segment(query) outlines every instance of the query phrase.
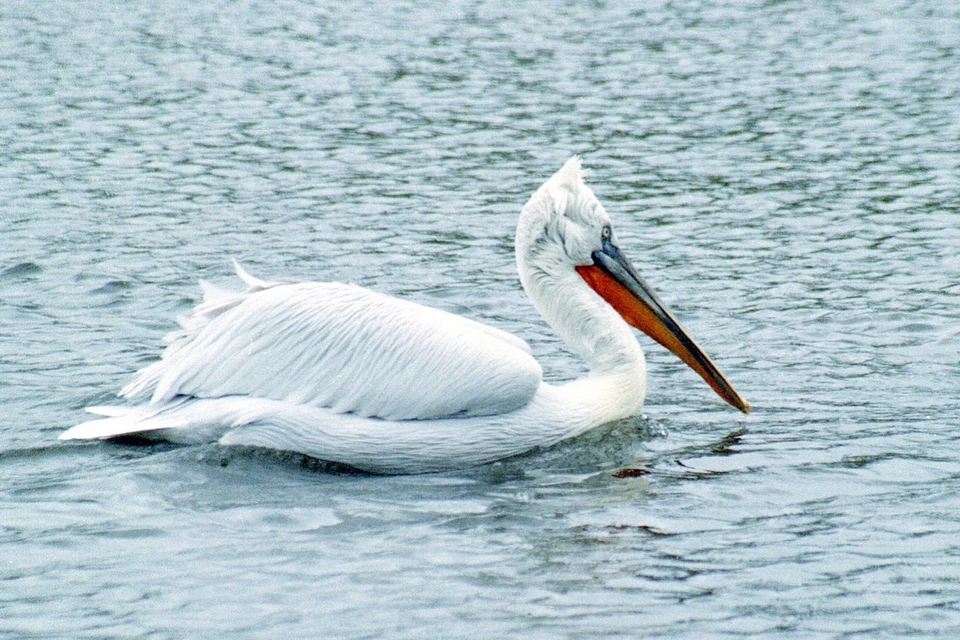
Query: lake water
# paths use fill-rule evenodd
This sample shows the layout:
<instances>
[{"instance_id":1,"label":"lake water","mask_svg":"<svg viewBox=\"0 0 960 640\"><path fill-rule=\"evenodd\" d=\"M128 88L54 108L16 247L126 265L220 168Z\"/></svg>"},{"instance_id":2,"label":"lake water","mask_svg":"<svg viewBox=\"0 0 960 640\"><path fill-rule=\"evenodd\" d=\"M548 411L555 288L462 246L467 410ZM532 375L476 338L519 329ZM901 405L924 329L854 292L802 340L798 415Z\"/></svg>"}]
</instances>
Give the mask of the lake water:
<instances>
[{"instance_id":1,"label":"lake water","mask_svg":"<svg viewBox=\"0 0 960 640\"><path fill-rule=\"evenodd\" d=\"M0 13L0 637L474 638L699 637L954 637L960 625L960 9L951 2L590 2L321 3L292 1L14 2ZM552 381L584 373L524 298L514 272L512 242L517 213L532 191L573 153L580 153L628 255L755 408L746 418L723 404L695 374L646 338L651 387L643 415L551 448L474 469L402 478L351 474L299 456L208 446L58 443L57 434L85 418L84 406L109 402L135 371L156 358L175 319L199 300L198 277L234 287L230 257L260 277L350 281L488 322L526 338Z\"/></svg>"}]
</instances>

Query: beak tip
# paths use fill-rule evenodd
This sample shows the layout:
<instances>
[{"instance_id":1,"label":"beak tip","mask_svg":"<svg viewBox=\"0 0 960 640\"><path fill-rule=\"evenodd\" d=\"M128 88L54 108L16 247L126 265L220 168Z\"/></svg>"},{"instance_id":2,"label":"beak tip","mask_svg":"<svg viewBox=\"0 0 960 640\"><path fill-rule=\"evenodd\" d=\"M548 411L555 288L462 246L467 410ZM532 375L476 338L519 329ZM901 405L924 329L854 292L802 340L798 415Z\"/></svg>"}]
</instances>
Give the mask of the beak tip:
<instances>
[{"instance_id":1,"label":"beak tip","mask_svg":"<svg viewBox=\"0 0 960 640\"><path fill-rule=\"evenodd\" d=\"M742 401L742 406L738 407L744 414L749 414L751 410L751 405L745 400Z\"/></svg>"}]
</instances>

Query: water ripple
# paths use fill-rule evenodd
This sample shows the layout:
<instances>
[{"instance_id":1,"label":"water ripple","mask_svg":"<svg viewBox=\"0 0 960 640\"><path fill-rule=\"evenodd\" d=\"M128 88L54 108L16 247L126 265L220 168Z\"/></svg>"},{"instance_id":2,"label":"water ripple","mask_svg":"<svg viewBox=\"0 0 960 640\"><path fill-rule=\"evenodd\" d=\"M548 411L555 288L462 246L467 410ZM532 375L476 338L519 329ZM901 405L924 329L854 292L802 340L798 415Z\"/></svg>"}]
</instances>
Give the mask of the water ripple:
<instances>
[{"instance_id":1,"label":"water ripple","mask_svg":"<svg viewBox=\"0 0 960 640\"><path fill-rule=\"evenodd\" d=\"M0 567L0 636L303 636L322 628L339 637L603 637L806 636L949 636L958 627L959 386L955 303L960 279L960 12L948 2L884 0L871 3L468 3L317 6L297 0L199 3L165 0L112 10L40 0L0 11L0 338L0 538L11 551ZM351 281L489 322L526 338L552 381L585 371L543 324L515 281L511 240L519 207L542 179L574 152L583 154L595 189L616 222L624 249L756 408L746 420L725 409L695 375L643 338L652 375L645 416L597 429L578 440L476 469L411 479L371 476L297 456L252 450L123 443L62 448L54 438L91 404L108 403L133 372L154 359L175 318L199 300L198 277L235 287L228 259L237 257L254 275Z\"/></svg>"}]
</instances>

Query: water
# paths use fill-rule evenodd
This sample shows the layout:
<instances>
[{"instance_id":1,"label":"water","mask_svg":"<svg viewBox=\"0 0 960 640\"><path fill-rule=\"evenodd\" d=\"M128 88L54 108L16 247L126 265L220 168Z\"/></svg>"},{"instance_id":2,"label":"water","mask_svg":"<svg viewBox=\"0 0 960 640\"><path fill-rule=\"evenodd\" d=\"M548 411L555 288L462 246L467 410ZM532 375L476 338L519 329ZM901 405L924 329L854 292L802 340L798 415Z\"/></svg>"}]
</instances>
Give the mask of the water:
<instances>
[{"instance_id":1,"label":"water","mask_svg":"<svg viewBox=\"0 0 960 640\"><path fill-rule=\"evenodd\" d=\"M41 2L5 2L0 20L0 635L15 637L755 637L952 636L960 625L960 331L960 11L945 2L556 3L332 4L301 2ZM233 285L228 258L237 257L254 275L351 281L489 322L528 339L552 380L583 373L523 298L512 267L512 234L519 208L533 190L574 152L583 154L595 190L614 218L622 246L755 408L747 418L724 406L696 376L647 340L652 386L644 415L546 450L474 469L411 478L353 475L298 456L210 447L59 444L55 436L84 417L83 406L108 402L134 371L155 358L174 317L198 301L197 277Z\"/></svg>"}]
</instances>

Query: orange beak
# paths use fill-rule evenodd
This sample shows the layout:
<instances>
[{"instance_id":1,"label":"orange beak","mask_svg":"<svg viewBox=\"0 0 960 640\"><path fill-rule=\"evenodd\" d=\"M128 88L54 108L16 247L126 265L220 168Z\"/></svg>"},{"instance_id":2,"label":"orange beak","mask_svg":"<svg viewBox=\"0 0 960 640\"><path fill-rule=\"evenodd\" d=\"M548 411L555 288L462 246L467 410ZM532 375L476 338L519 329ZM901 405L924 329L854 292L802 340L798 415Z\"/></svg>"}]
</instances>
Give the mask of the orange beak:
<instances>
[{"instance_id":1,"label":"orange beak","mask_svg":"<svg viewBox=\"0 0 960 640\"><path fill-rule=\"evenodd\" d=\"M592 289L613 307L627 323L645 333L673 353L700 375L721 398L744 413L749 413L750 405L739 394L711 360L688 334L628 260L610 240L604 240L603 249L592 252L593 265L577 266L576 270Z\"/></svg>"}]
</instances>

